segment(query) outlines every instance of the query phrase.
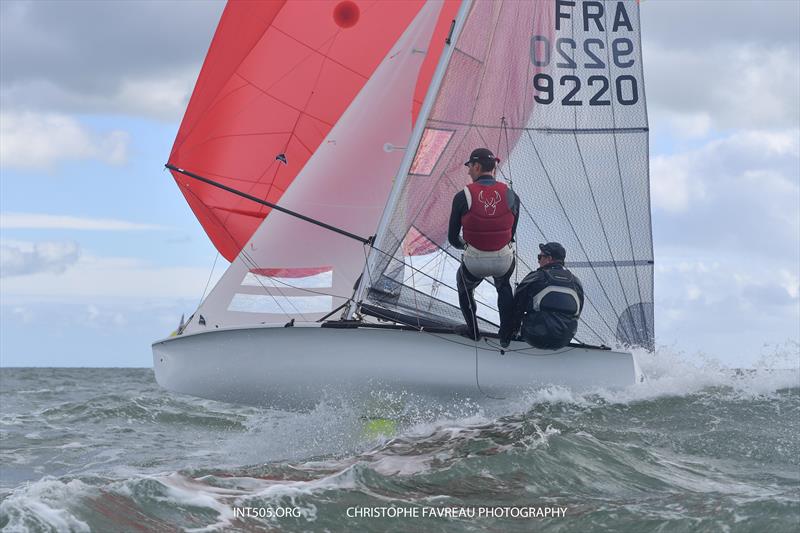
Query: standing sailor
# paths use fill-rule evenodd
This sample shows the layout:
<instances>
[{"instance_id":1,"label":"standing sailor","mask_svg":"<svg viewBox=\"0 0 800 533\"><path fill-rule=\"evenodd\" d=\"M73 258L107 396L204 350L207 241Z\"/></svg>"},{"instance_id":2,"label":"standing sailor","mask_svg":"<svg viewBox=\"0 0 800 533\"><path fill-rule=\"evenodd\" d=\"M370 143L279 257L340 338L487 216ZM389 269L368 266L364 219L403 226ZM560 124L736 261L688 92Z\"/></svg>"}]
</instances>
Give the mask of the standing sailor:
<instances>
[{"instance_id":1,"label":"standing sailor","mask_svg":"<svg viewBox=\"0 0 800 533\"><path fill-rule=\"evenodd\" d=\"M502 346L507 346L512 335L513 295L510 279L515 267L513 243L518 218L520 203L516 194L506 185L495 180L495 167L499 161L489 149L479 148L472 152L465 165L473 182L454 196L449 224L448 239L453 247L464 250L461 265L457 273L457 283L460 307L466 322L466 329L461 333L475 340L479 338L474 290L486 277L492 276L498 295L498 309L500 317L500 341ZM463 239L459 234L463 227Z\"/></svg>"},{"instance_id":2,"label":"standing sailor","mask_svg":"<svg viewBox=\"0 0 800 533\"><path fill-rule=\"evenodd\" d=\"M552 242L545 244L539 244L540 253L538 257L540 268L529 273L518 286L514 300L513 332L521 326L521 337L535 348L556 349L567 346L577 331L578 321L584 302L584 293L581 281L564 266L566 251L560 243Z\"/></svg>"}]
</instances>

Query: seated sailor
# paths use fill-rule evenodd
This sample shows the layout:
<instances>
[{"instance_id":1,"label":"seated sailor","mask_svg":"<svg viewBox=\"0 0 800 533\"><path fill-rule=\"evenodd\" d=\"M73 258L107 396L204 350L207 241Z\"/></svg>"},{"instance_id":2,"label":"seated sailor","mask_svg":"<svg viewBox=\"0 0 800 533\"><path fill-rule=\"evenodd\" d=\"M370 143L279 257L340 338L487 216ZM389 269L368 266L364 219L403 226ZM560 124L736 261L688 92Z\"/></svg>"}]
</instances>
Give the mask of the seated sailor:
<instances>
[{"instance_id":1,"label":"seated sailor","mask_svg":"<svg viewBox=\"0 0 800 533\"><path fill-rule=\"evenodd\" d=\"M520 206L519 198L508 186L495 180L495 167L499 161L489 149L479 148L472 152L466 164L472 182L454 196L448 230L448 239L451 245L464 251L461 265L457 273L457 284L460 307L466 322L466 329L461 333L475 340L479 338L474 290L486 277L493 277L498 296L498 307L500 318L500 344L508 345L512 332L513 294L510 279L515 267L513 243ZM460 234L463 227L463 240Z\"/></svg>"},{"instance_id":2,"label":"seated sailor","mask_svg":"<svg viewBox=\"0 0 800 533\"><path fill-rule=\"evenodd\" d=\"M557 349L567 346L577 331L578 321L584 302L584 292L580 280L563 266L566 254L564 247L555 241L545 244L539 244L540 253L538 256L539 268L529 273L518 286L514 300L513 332L521 327L521 337L533 347L546 349Z\"/></svg>"}]
</instances>

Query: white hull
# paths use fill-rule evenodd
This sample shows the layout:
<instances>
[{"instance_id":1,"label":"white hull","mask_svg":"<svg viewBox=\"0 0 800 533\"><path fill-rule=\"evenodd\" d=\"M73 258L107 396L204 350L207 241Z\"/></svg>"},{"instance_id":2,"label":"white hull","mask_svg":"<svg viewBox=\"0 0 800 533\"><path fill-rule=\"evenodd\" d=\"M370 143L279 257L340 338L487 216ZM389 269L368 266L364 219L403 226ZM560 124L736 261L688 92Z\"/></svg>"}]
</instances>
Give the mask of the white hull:
<instances>
[{"instance_id":1,"label":"white hull","mask_svg":"<svg viewBox=\"0 0 800 533\"><path fill-rule=\"evenodd\" d=\"M483 401L490 397L502 398L547 385L561 385L577 391L600 387L621 388L635 384L645 379L632 354L600 349L569 347L556 351L539 350L515 341L503 355L495 338L475 343L458 335L365 327L344 329L323 327L315 323L286 328L279 325L222 329L167 338L153 344L154 369L158 384L171 391L227 402L294 410L311 408L324 399L341 398L358 399L379 390L400 391L442 398L467 398Z\"/></svg>"}]
</instances>

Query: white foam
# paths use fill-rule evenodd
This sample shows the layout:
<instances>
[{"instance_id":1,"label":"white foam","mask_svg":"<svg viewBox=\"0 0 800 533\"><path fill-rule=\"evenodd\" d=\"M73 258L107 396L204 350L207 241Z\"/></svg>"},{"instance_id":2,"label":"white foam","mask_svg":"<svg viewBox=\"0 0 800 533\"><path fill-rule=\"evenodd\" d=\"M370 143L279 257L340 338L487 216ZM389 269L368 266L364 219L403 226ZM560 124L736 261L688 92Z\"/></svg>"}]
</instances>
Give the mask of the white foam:
<instances>
[{"instance_id":1,"label":"white foam","mask_svg":"<svg viewBox=\"0 0 800 533\"><path fill-rule=\"evenodd\" d=\"M204 527L189 529L185 530L192 532L202 532L220 530L230 525L234 515L232 507L220 501L220 497L228 497L242 493L238 491L209 486L175 473L161 478L155 478L166 488L170 502L193 507L202 507L211 509L217 513L217 521Z\"/></svg>"},{"instance_id":2,"label":"white foam","mask_svg":"<svg viewBox=\"0 0 800 533\"><path fill-rule=\"evenodd\" d=\"M610 403L628 404L633 402L653 400L662 397L692 395L714 387L722 389L718 394L724 394L734 398L747 399L774 395L778 390L800 387L800 354L790 352L798 345L789 345L790 351L775 354L763 361L754 369L737 369L728 367L712 357L699 353L693 356L663 347L652 353L635 349L634 354L647 379L644 383L634 385L624 389L610 390L601 388L580 392L562 387L552 386L530 391L521 399L517 401L516 412L524 412L537 403L560 403L589 406L597 403L598 399Z\"/></svg>"},{"instance_id":3,"label":"white foam","mask_svg":"<svg viewBox=\"0 0 800 533\"><path fill-rule=\"evenodd\" d=\"M8 523L3 530L7 532L26 532L32 529L51 529L57 531L63 531L90 532L90 526L76 517L69 511L69 506L76 504L79 499L86 496L91 490L89 486L78 480L73 480L66 483L49 476L35 482L24 484L17 488L4 500L0 504L0 513L8 517Z\"/></svg>"}]
</instances>

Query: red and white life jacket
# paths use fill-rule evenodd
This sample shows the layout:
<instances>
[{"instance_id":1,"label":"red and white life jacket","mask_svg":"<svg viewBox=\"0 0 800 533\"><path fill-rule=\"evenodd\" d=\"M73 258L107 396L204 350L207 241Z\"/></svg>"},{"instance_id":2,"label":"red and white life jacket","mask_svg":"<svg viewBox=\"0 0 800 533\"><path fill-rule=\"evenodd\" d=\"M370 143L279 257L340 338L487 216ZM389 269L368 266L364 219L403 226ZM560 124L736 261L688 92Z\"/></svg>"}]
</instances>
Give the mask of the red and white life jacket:
<instances>
[{"instance_id":1,"label":"red and white life jacket","mask_svg":"<svg viewBox=\"0 0 800 533\"><path fill-rule=\"evenodd\" d=\"M504 183L496 182L491 185L483 185L477 182L473 182L464 189L469 210L462 217L463 238L466 243L479 250L486 251L497 251L509 244L512 238L512 229L514 222L514 215L508 202L508 188Z\"/></svg>"}]
</instances>

